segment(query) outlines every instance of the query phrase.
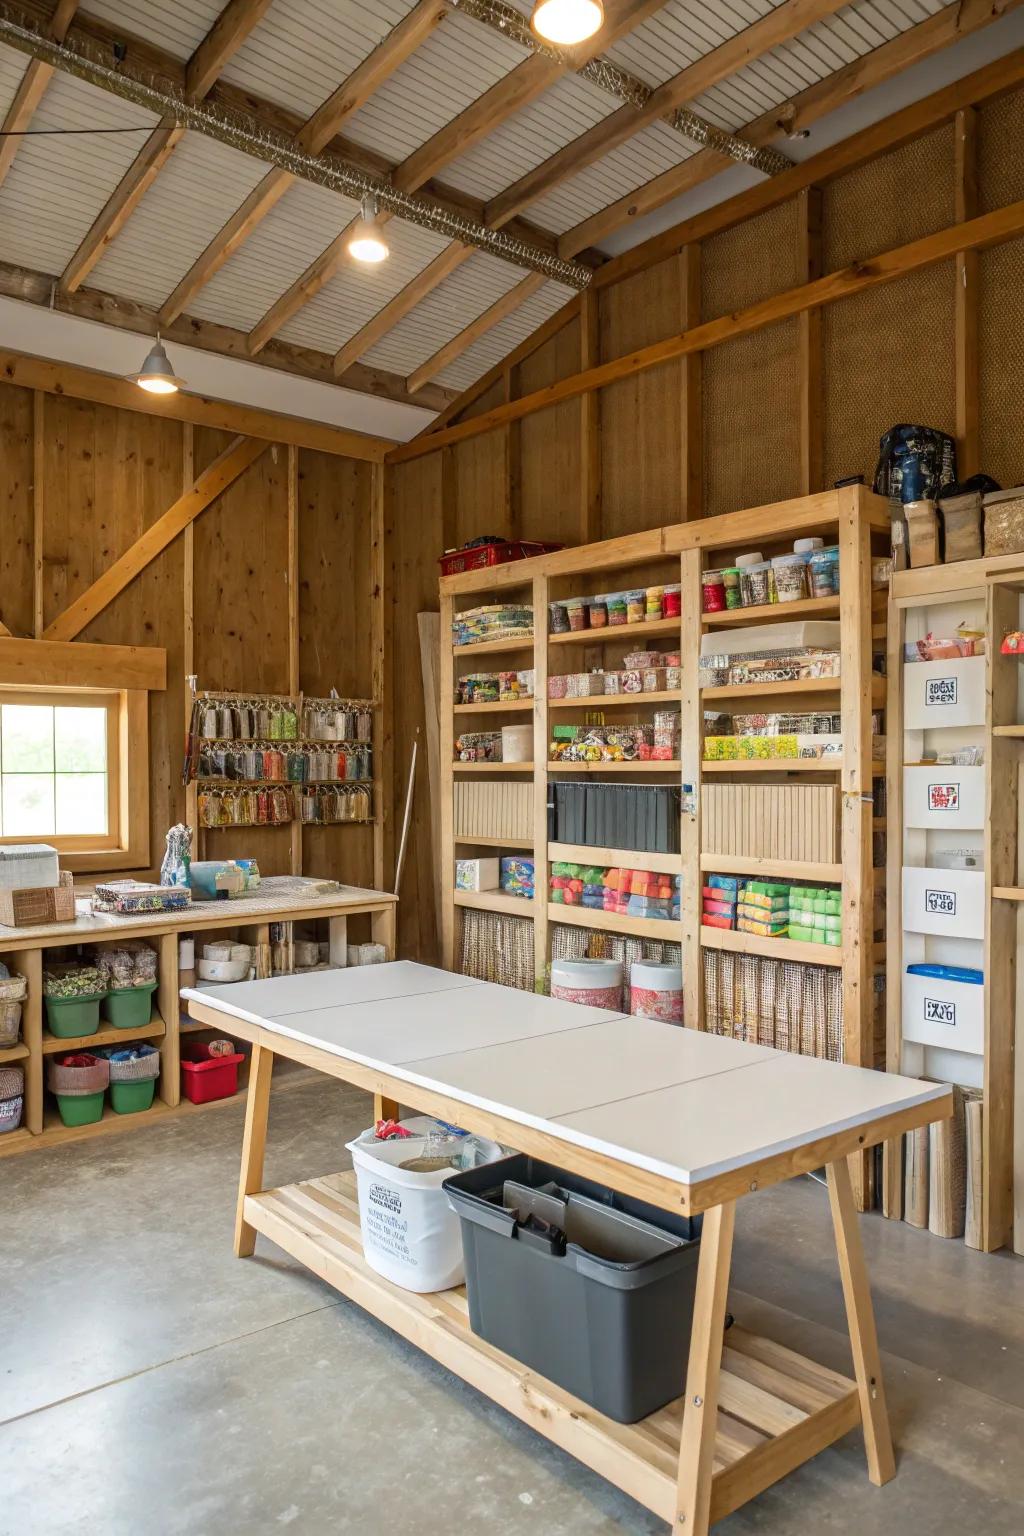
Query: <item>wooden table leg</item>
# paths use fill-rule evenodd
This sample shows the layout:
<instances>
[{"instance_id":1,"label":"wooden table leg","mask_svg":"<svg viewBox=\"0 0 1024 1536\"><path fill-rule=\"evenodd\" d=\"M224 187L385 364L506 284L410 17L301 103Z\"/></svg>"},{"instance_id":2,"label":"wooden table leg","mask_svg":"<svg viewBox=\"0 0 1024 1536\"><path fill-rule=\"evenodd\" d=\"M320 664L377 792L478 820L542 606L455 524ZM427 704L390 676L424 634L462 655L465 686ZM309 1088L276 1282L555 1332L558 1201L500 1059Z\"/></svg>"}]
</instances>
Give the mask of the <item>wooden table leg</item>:
<instances>
[{"instance_id":1,"label":"wooden table leg","mask_svg":"<svg viewBox=\"0 0 1024 1536\"><path fill-rule=\"evenodd\" d=\"M690 1536L707 1536L710 1524L710 1510L717 1421L719 1384L735 1215L735 1201L711 1208L704 1213L684 1407L677 1489L677 1527Z\"/></svg>"},{"instance_id":2,"label":"wooden table leg","mask_svg":"<svg viewBox=\"0 0 1024 1536\"><path fill-rule=\"evenodd\" d=\"M372 941L384 945L388 960L396 960L396 910L393 903L371 913L371 929Z\"/></svg>"},{"instance_id":3,"label":"wooden table leg","mask_svg":"<svg viewBox=\"0 0 1024 1536\"><path fill-rule=\"evenodd\" d=\"M262 1188L271 1081L274 1057L271 1049L254 1043L251 1055L234 1238L234 1252L237 1257L250 1257L255 1249L256 1230L244 1220L245 1196L260 1192Z\"/></svg>"},{"instance_id":4,"label":"wooden table leg","mask_svg":"<svg viewBox=\"0 0 1024 1536\"><path fill-rule=\"evenodd\" d=\"M849 1167L844 1159L827 1165L827 1180L856 1378L859 1392L869 1476L874 1484L881 1486L895 1476L895 1460L884 1390L876 1328Z\"/></svg>"}]
</instances>

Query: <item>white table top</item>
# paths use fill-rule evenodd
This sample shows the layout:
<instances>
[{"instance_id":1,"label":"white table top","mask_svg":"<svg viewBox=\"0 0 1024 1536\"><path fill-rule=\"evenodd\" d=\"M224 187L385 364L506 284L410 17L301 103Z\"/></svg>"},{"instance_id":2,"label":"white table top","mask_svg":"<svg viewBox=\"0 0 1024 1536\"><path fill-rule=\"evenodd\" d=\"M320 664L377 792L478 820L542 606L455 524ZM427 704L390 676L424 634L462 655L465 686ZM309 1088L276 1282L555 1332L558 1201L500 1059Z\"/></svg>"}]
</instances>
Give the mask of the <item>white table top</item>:
<instances>
[{"instance_id":1,"label":"white table top","mask_svg":"<svg viewBox=\"0 0 1024 1536\"><path fill-rule=\"evenodd\" d=\"M914 1106L935 1102L938 1113L951 1090L944 1085L783 1053L688 1029L542 997L405 961L185 991L181 995L258 1026L502 1117L684 1184L694 1184Z\"/></svg>"}]
</instances>

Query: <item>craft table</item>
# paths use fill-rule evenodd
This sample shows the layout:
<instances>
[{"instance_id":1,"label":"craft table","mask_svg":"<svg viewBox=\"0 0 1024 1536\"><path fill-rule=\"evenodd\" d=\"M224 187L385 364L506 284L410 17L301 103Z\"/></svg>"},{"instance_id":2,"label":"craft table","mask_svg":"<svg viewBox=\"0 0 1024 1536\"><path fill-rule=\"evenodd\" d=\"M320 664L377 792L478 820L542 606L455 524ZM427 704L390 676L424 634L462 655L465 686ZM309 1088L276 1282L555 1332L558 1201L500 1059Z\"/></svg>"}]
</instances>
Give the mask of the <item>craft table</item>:
<instances>
[{"instance_id":1,"label":"craft table","mask_svg":"<svg viewBox=\"0 0 1024 1536\"><path fill-rule=\"evenodd\" d=\"M253 1042L235 1233L235 1254L249 1257L261 1232L346 1296L669 1522L695 1536L858 1425L863 1426L870 1479L882 1485L895 1471L873 1313L846 1157L952 1113L949 1087L778 1052L708 1034L520 992L407 962L186 991L190 1016ZM469 1129L672 1212L705 1213L685 1396L637 1425L616 1424L472 1335L462 1289L424 1296L402 1291L379 1276L363 1261L353 1174L338 1174L266 1191L261 1187L272 1069L279 1055ZM724 1335L736 1203L741 1197L825 1165L856 1378L850 1380L736 1324Z\"/></svg>"}]
</instances>

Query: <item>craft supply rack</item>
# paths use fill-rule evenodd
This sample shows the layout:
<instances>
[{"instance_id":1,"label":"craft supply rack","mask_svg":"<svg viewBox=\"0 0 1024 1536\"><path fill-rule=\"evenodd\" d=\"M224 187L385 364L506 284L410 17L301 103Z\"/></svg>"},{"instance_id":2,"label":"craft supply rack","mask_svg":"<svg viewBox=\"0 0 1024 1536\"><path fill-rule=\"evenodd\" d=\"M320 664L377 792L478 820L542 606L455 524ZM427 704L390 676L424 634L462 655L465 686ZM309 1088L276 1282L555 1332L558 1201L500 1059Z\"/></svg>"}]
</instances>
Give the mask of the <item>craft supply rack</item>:
<instances>
[{"instance_id":1,"label":"craft supply rack","mask_svg":"<svg viewBox=\"0 0 1024 1536\"><path fill-rule=\"evenodd\" d=\"M440 614L442 954L445 966L457 969L461 913L470 907L514 915L533 922L535 986L543 991L550 952L550 926L560 923L682 944L685 1021L704 1028L703 951L717 949L837 967L842 977L845 1061L868 1066L882 1065L883 1048L875 1030L875 996L884 968L884 947L875 941L874 786L886 767L873 759L872 713L886 704L886 680L873 671L873 660L885 647L885 598L872 596L872 559L889 554L890 524L887 502L857 486L569 549L504 566L462 573L440 580ZM841 802L839 857L833 865L702 855L702 786L709 781L753 782L751 772L759 782L838 783ZM682 785L680 854L676 856L547 842L549 783L587 773L604 781ZM701 636L715 628L800 619L841 621L841 678L701 689L698 670ZM534 901L496 892L455 892L453 860L498 847L511 852L525 845L486 837L456 840L453 812L454 784L481 773L533 783ZM701 926L702 884L708 871L839 885L843 901L843 943L834 947ZM837 709L842 718L842 759L703 762L703 711L742 699L753 707ZM760 548L767 558L791 550L794 539L811 534L839 547L840 594L715 613L702 613L702 573L723 566L744 549ZM680 761L549 764L550 725L596 709L641 711L677 703L681 714ZM550 864L557 860L603 862L682 875L681 921L631 917L548 903ZM675 641L681 654L680 689L661 693L548 700L548 673L597 666L613 643L639 644L656 639ZM610 628L548 634L549 603L568 596L651 583L681 583L681 615ZM532 763L455 763L453 738L480 714L489 726L520 718L530 708L535 729ZM453 646L451 620L460 609L511 596L533 603L535 639ZM480 669L482 654L489 667L534 667L535 698L506 704L454 705L456 675Z\"/></svg>"},{"instance_id":2,"label":"craft supply rack","mask_svg":"<svg viewBox=\"0 0 1024 1536\"><path fill-rule=\"evenodd\" d=\"M1024 900L1024 865L1018 818L1024 757L1024 668L1018 658L999 654L1004 633L1022 627L1023 553L894 572L888 621L889 729L887 738L889 813L887 947L892 984L887 997L887 1064L892 1071L921 1048L904 1040L902 981L906 965L917 958L916 935L903 929L904 867L922 862L912 831L905 832L904 769L918 760L923 731L901 729L912 674L922 663L903 664L904 643L932 629L945 633L962 619L985 630L985 658L978 658L977 691L985 690L978 713L985 722L975 730L959 732L984 747L984 764L973 771L984 786L976 833L962 832L963 842L981 844L984 872L977 880L982 916L978 959L954 962L979 965L984 973L980 1049L958 1059L940 1051L933 1063L940 1077L959 1066L967 1068L955 1080L982 1090L981 1219L977 1243L984 1252L1010 1246L1024 1254L1024 1113L1015 1114L1015 1052L1019 918ZM905 1214L901 1146L895 1142L885 1147L882 1199L884 1214L897 1219ZM958 671L947 662L930 666L938 675ZM937 777L955 778L957 769L939 769Z\"/></svg>"}]
</instances>

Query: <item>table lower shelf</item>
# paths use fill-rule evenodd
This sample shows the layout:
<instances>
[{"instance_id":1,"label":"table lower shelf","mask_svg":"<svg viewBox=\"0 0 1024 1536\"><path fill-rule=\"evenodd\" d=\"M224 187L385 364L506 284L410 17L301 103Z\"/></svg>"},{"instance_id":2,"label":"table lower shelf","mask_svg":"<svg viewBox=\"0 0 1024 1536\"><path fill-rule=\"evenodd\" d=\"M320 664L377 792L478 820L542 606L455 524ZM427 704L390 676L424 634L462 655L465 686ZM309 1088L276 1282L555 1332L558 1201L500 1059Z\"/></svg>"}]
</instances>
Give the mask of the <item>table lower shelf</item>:
<instances>
[{"instance_id":1,"label":"table lower shelf","mask_svg":"<svg viewBox=\"0 0 1024 1536\"><path fill-rule=\"evenodd\" d=\"M682 1398L635 1425L617 1424L472 1334L464 1288L421 1296L396 1287L372 1270L363 1258L354 1174L343 1173L246 1197L245 1220L351 1300L540 1433L668 1521L675 1523L677 1469L682 1423ZM736 1325L727 1334L721 1375L711 1510L712 1521L722 1518L860 1424L860 1408L854 1382Z\"/></svg>"}]
</instances>

